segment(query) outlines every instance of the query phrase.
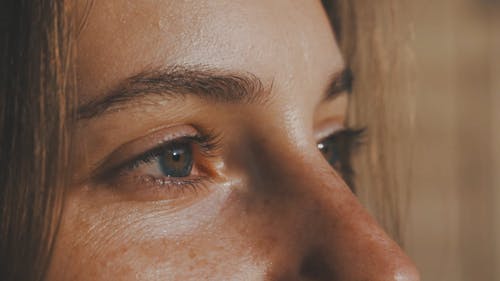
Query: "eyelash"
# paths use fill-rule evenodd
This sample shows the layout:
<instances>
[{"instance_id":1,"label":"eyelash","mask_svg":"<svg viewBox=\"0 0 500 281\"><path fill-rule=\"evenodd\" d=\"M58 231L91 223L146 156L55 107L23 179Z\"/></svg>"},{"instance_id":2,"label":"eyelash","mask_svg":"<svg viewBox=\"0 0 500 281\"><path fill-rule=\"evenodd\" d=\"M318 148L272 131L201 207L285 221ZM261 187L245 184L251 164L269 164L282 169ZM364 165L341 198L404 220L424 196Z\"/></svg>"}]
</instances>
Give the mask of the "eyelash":
<instances>
[{"instance_id":1,"label":"eyelash","mask_svg":"<svg viewBox=\"0 0 500 281\"><path fill-rule=\"evenodd\" d=\"M158 177L150 175L133 175L134 171L144 165L151 164L158 160L162 152L167 147L177 143L182 143L189 144L192 148L193 154L199 154L193 158L193 162L198 162L200 157L208 162L213 158L217 156L221 144L219 135L213 132L205 132L191 136L186 136L164 142L134 158L123 163L110 168L99 174L94 178L97 182L104 183L112 189L130 192L135 195L131 198L144 198L148 200L161 197L175 198L179 195L181 196L188 192L195 194L199 191L204 189L212 180L209 167L202 167L206 174L193 177L191 176L183 178L167 177ZM209 166L207 162L205 166Z\"/></svg>"},{"instance_id":2,"label":"eyelash","mask_svg":"<svg viewBox=\"0 0 500 281\"><path fill-rule=\"evenodd\" d=\"M364 145L364 137L366 129L365 128L357 129L348 128L346 129L340 130L334 133L318 142L318 144L327 141L331 141L335 139L341 146L339 158L339 163L340 167L335 169L342 177L346 184L350 187L353 192L355 192L355 187L354 180L355 172L351 162L352 156L360 146Z\"/></svg>"},{"instance_id":3,"label":"eyelash","mask_svg":"<svg viewBox=\"0 0 500 281\"><path fill-rule=\"evenodd\" d=\"M182 137L177 139L168 141L113 169L110 173L105 173L114 179L113 182L118 183L120 178L130 176L130 173L144 165L151 164L157 161L165 149L175 143L184 143L194 147L193 154L199 154L192 157L194 165L198 168L199 157L208 161L217 156L221 146L221 139L219 135L212 132L207 132L198 135ZM186 192L193 192L195 193L204 188L212 181L212 176L206 172L210 168L202 167L206 174L204 175L181 177L157 177L150 175L137 176L132 183L142 185L146 188L152 188L168 194L183 194ZM354 191L353 180L354 172L350 160L353 152L362 142L360 141L365 129L344 129L334 133L317 143L331 142L336 141L341 143L342 147L340 150L339 160L340 169L336 169L350 188Z\"/></svg>"},{"instance_id":4,"label":"eyelash","mask_svg":"<svg viewBox=\"0 0 500 281\"><path fill-rule=\"evenodd\" d=\"M199 151L202 156L208 158L212 158L216 156L216 152L220 149L220 138L217 134L211 133L206 133L198 135L182 137L162 144L150 150L131 161L125 165L124 170L130 170L136 168L142 164L146 164L150 163L154 160L159 157L161 153L165 148L173 143L184 143L193 144L199 147Z\"/></svg>"}]
</instances>

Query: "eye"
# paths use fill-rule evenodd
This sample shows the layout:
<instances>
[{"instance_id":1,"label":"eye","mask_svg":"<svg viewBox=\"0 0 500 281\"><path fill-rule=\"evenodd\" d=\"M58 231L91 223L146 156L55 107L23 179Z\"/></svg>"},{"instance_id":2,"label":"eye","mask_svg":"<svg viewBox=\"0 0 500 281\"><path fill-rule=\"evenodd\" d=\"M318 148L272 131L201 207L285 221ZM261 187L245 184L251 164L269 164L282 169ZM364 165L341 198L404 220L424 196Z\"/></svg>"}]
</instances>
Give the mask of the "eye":
<instances>
[{"instance_id":1,"label":"eye","mask_svg":"<svg viewBox=\"0 0 500 281\"><path fill-rule=\"evenodd\" d=\"M133 177L151 182L167 185L173 181L177 185L181 184L183 180L191 181L200 177L205 174L209 173L210 167L210 158L214 157L213 153L216 149L217 141L214 136L207 135L205 136L194 136L182 137L179 139L170 141L155 148L137 157L124 167L120 168L119 177Z\"/></svg>"},{"instance_id":2,"label":"eye","mask_svg":"<svg viewBox=\"0 0 500 281\"><path fill-rule=\"evenodd\" d=\"M163 151L159 151L158 160L158 164L160 169L164 176L169 177L186 177L190 175L193 167L193 153L192 148L190 144L180 142L182 143L175 143L168 145L161 150Z\"/></svg>"},{"instance_id":3,"label":"eye","mask_svg":"<svg viewBox=\"0 0 500 281\"><path fill-rule=\"evenodd\" d=\"M112 159L101 168L103 172L96 175L93 179L98 183L102 183L118 194L134 200L161 200L167 198L176 198L183 196L195 195L198 190L217 179L218 173L216 168L217 164L220 140L218 135L210 133L187 135L182 136L178 131L170 129L166 135L159 132L128 144L123 149L118 151ZM151 145L157 146L143 152L139 152ZM186 192L193 191L193 193Z\"/></svg>"},{"instance_id":4,"label":"eye","mask_svg":"<svg viewBox=\"0 0 500 281\"><path fill-rule=\"evenodd\" d=\"M319 143L318 144L318 148L322 153L325 158L333 168L339 169L340 163L339 164L340 158L340 143L338 140L337 136L333 135L331 137Z\"/></svg>"},{"instance_id":5,"label":"eye","mask_svg":"<svg viewBox=\"0 0 500 281\"><path fill-rule=\"evenodd\" d=\"M318 148L328 162L343 178L346 183L353 189L353 177L354 173L351 162L352 152L359 146L361 137L364 130L345 129L334 133L320 141L317 145Z\"/></svg>"}]
</instances>

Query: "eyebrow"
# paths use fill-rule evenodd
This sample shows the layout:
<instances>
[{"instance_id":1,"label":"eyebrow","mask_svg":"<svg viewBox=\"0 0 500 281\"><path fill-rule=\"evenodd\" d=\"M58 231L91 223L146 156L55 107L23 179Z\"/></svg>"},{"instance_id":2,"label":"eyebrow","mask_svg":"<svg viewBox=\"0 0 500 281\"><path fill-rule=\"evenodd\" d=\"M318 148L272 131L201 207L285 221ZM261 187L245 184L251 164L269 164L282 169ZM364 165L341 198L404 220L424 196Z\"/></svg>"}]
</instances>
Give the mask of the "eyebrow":
<instances>
[{"instance_id":1,"label":"eyebrow","mask_svg":"<svg viewBox=\"0 0 500 281\"><path fill-rule=\"evenodd\" d=\"M187 67L183 66L174 66L164 69L143 71L124 80L102 97L87 102L77 108L78 119L92 119L113 111L120 110L136 101L155 95L159 95L166 98L182 98L188 96L193 96L217 103L237 103L241 104L258 103L265 104L272 92L273 82L266 87L260 78L251 73L224 71L198 66ZM324 96L323 100L332 99L342 92L351 92L352 80L352 72L347 68L333 75Z\"/></svg>"},{"instance_id":2,"label":"eyebrow","mask_svg":"<svg viewBox=\"0 0 500 281\"><path fill-rule=\"evenodd\" d=\"M330 100L336 98L340 94L345 93L349 94L352 92L352 88L354 80L354 76L352 70L349 68L345 68L338 72L333 74L331 78L327 88L325 92L324 100Z\"/></svg>"}]
</instances>

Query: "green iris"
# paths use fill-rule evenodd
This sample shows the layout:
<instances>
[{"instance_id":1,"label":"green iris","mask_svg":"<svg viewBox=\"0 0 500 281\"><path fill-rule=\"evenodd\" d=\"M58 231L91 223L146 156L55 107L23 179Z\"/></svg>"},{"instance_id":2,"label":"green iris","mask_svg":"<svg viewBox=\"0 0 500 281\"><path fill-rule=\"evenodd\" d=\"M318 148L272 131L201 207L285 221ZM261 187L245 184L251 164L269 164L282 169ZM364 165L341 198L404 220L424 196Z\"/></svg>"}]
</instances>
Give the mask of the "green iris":
<instances>
[{"instance_id":1,"label":"green iris","mask_svg":"<svg viewBox=\"0 0 500 281\"><path fill-rule=\"evenodd\" d=\"M170 177L186 177L190 175L192 170L193 164L193 154L191 145L188 143L174 143L165 148L159 156L159 165L162 172L165 176Z\"/></svg>"}]
</instances>

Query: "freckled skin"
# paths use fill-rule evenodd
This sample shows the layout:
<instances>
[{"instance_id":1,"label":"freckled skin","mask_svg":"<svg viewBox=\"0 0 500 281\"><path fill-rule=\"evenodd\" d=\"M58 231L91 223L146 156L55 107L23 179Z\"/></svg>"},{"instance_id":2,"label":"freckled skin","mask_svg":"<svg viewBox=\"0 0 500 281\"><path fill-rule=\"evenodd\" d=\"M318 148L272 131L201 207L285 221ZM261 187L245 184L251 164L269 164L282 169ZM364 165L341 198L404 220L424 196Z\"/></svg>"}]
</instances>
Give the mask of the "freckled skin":
<instances>
[{"instance_id":1,"label":"freckled skin","mask_svg":"<svg viewBox=\"0 0 500 281\"><path fill-rule=\"evenodd\" d=\"M194 105L188 109L166 103L138 108L133 113L123 112L78 126L76 133L80 142L75 149L75 161L89 164L127 141L141 137L152 129L170 124L165 112L188 115L175 122L192 124L200 120L223 131L225 148L221 168L224 179L195 194L169 200L124 200L101 185L86 184L70 187L57 244L47 279L52 281L69 280L328 280L364 281L420 280L411 261L366 212L340 178L323 158L316 146L315 132L329 120L335 120L337 126L344 122L347 97L342 96L326 104L319 104L330 75L343 67L343 60L319 1L301 0L199 0L195 1L111 0L95 0L86 26L78 40L78 88L81 99L86 100L100 95L119 81L146 68L167 66L175 64L198 65L254 73L265 83L273 83L272 94L267 104Z\"/></svg>"}]
</instances>

